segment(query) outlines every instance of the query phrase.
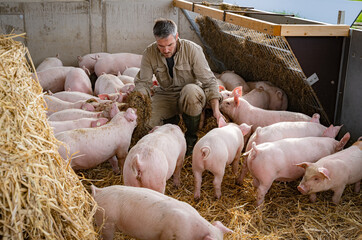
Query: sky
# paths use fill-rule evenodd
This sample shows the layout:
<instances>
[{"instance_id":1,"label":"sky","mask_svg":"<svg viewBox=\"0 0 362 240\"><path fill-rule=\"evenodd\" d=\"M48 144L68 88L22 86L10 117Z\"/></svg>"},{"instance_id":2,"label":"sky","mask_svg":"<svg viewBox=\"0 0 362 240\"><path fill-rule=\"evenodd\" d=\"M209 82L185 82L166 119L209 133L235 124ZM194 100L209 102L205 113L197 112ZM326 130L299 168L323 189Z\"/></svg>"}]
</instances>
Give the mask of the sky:
<instances>
[{"instance_id":1,"label":"sky","mask_svg":"<svg viewBox=\"0 0 362 240\"><path fill-rule=\"evenodd\" d=\"M362 1L336 0L224 0L224 2L241 6L254 7L255 9L268 11L273 12L282 12L290 14L294 14L299 17L331 24L336 24L338 17L338 10L345 10L345 24L351 25L361 10L362 8Z\"/></svg>"}]
</instances>

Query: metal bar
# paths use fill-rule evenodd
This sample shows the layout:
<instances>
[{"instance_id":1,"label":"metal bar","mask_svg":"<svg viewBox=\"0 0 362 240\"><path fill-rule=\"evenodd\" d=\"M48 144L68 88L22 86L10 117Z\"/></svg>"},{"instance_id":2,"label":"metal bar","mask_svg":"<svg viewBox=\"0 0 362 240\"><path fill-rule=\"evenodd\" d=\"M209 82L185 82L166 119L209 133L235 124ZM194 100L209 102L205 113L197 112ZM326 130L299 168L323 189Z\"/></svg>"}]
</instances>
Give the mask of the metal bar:
<instances>
[{"instance_id":1,"label":"metal bar","mask_svg":"<svg viewBox=\"0 0 362 240\"><path fill-rule=\"evenodd\" d=\"M223 62L222 62L215 57L211 48L205 41L201 35L200 31L198 27L189 14L185 9L181 9L183 13L187 19L190 23L196 34L198 36L204 47L211 60L212 60L214 64L218 69L219 70L223 71L227 69L226 68Z\"/></svg>"}]
</instances>

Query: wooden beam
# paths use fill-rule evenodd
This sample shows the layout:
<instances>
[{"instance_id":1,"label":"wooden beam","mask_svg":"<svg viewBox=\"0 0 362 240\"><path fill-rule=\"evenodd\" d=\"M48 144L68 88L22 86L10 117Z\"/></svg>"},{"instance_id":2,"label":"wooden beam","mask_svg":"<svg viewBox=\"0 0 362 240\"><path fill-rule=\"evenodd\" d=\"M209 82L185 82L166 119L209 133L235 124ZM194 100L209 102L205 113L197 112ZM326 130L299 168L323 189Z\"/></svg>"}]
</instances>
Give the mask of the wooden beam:
<instances>
[{"instance_id":1,"label":"wooden beam","mask_svg":"<svg viewBox=\"0 0 362 240\"><path fill-rule=\"evenodd\" d=\"M183 9L197 13L204 16L208 16L213 18L219 20L234 24L240 26L258 31L264 33L275 36L349 36L349 25L334 25L322 23L317 24L286 24L274 23L258 19L254 17L248 16L244 16L230 12L217 9L203 5L199 3L193 3L188 1L182 0L173 0L175 7L183 8Z\"/></svg>"},{"instance_id":2,"label":"wooden beam","mask_svg":"<svg viewBox=\"0 0 362 240\"><path fill-rule=\"evenodd\" d=\"M231 13L227 13L226 15L225 22L231 23L237 25L255 30L264 33L275 36L280 36L280 25L272 23L271 23L261 20L256 19L249 17Z\"/></svg>"},{"instance_id":3,"label":"wooden beam","mask_svg":"<svg viewBox=\"0 0 362 240\"><path fill-rule=\"evenodd\" d=\"M349 26L347 25L317 25L295 24L282 24L281 27L281 36L349 36Z\"/></svg>"}]
</instances>

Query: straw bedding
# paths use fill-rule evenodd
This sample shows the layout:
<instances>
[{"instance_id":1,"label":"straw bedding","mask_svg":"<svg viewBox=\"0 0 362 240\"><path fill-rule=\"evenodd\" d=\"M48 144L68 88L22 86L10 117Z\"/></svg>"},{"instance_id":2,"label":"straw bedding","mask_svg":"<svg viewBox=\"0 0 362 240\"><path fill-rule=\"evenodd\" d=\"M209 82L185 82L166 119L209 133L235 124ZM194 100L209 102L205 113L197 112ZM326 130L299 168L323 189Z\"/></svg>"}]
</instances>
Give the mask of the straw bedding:
<instances>
[{"instance_id":1,"label":"straw bedding","mask_svg":"<svg viewBox=\"0 0 362 240\"><path fill-rule=\"evenodd\" d=\"M110 164L106 162L93 169L78 171L76 175L65 166L56 150L57 142L52 133L46 120L40 86L30 78L29 67L24 58L28 51L20 44L13 41L8 35L0 39L0 73L1 149L1 169L0 196L1 220L0 235L5 239L96 239L93 217L94 211L94 202L87 192L92 184L98 187L104 187L122 183L122 175L114 175ZM235 185L235 177L232 173L231 166L227 166L222 185L222 198L215 201L212 174L204 171L200 201L194 201L193 196L194 187L191 163L191 157L186 157L181 174L181 187L177 189L172 185L172 178L168 182L166 190L167 195L189 203L198 210L201 215L211 222L218 220L235 232L225 235L225 239L361 239L362 231L362 193L354 194L352 185L347 186L338 207L331 202L332 192L319 193L317 203L311 204L307 196L301 195L296 188L298 181L287 183L275 182L266 196L264 209L255 208L255 193L251 177L247 176L241 186ZM217 125L215 119L207 112L204 126L198 133L200 138ZM138 109L143 105L149 107L149 101L133 95L129 104ZM133 144L146 132L146 126L134 135ZM134 239L117 232L114 239ZM139 118L146 122L148 111L144 111Z\"/></svg>"},{"instance_id":2,"label":"straw bedding","mask_svg":"<svg viewBox=\"0 0 362 240\"><path fill-rule=\"evenodd\" d=\"M201 215L211 222L219 220L226 226L235 232L231 234L224 235L224 239L340 239L357 239L362 233L362 194L353 193L353 184L346 187L341 203L337 206L331 202L332 192L317 193L318 198L316 203L310 203L308 197L300 194L297 189L298 181L287 183L275 182L265 197L265 204L263 209L255 208L255 198L256 192L252 184L252 178L248 174L241 186L235 185L235 177L231 170L231 166L227 166L222 185L222 197L217 201L214 196L213 182L213 174L204 171L201 192L201 197L200 201L194 201L193 196L194 185L191 162L191 157L186 157L181 174L181 187L177 189L173 185L172 178L168 180L165 194L190 204L198 210ZM106 162L94 169L79 171L78 175L85 178L83 182L89 191L90 184L101 187L119 184L123 184L122 175L114 175L110 164ZM217 125L215 119L209 114L203 129L197 133L200 138ZM117 232L114 239L135 239Z\"/></svg>"},{"instance_id":3,"label":"straw bedding","mask_svg":"<svg viewBox=\"0 0 362 240\"><path fill-rule=\"evenodd\" d=\"M50 127L47 122L42 95L42 89L38 83L31 78L31 71L33 67L28 64L26 57L31 61L27 48L19 42L13 40L17 35L2 35L0 39L0 123L1 127L0 144L0 233L1 239L96 239L97 234L93 229L94 202L72 169L67 168L57 151L57 142Z\"/></svg>"}]
</instances>

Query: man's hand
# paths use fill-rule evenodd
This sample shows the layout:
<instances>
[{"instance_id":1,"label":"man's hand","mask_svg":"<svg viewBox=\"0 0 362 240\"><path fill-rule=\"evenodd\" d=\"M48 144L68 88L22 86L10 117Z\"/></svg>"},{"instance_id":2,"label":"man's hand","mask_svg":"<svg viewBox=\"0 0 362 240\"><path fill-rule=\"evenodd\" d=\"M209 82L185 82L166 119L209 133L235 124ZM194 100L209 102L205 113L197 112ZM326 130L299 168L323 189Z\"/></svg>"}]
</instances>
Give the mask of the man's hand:
<instances>
[{"instance_id":1,"label":"man's hand","mask_svg":"<svg viewBox=\"0 0 362 240\"><path fill-rule=\"evenodd\" d=\"M216 119L218 123L221 116L225 121L225 118L220 111L219 106L219 102L217 98L213 99L211 99L210 102L211 107L213 111L213 115Z\"/></svg>"}]
</instances>

